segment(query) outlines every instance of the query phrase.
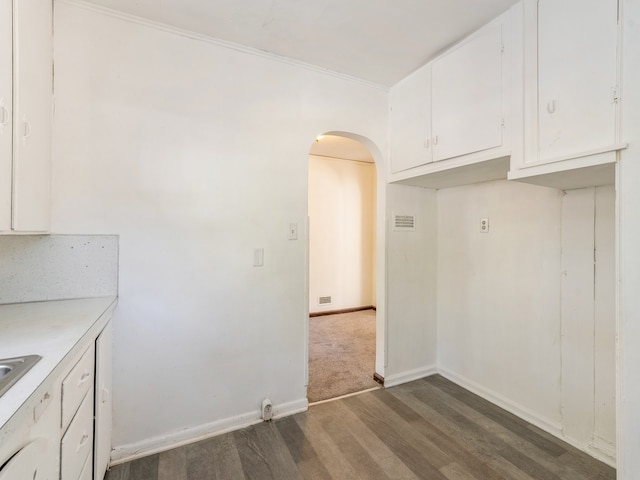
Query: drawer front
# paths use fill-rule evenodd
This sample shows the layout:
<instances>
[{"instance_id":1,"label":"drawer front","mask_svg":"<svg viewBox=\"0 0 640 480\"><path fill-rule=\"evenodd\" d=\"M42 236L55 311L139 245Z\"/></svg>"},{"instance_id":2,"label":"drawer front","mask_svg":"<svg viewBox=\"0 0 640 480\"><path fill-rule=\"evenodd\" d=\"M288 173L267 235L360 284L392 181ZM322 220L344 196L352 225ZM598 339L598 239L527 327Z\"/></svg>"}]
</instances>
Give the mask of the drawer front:
<instances>
[{"instance_id":1,"label":"drawer front","mask_svg":"<svg viewBox=\"0 0 640 480\"><path fill-rule=\"evenodd\" d=\"M88 393L85 397L78 411L61 441L61 478L67 480L74 480L79 478L85 464L88 460L93 447L93 389L90 389Z\"/></svg>"},{"instance_id":2,"label":"drawer front","mask_svg":"<svg viewBox=\"0 0 640 480\"><path fill-rule=\"evenodd\" d=\"M61 425L63 432L73 417L85 395L94 384L95 347L92 344L91 347L83 354L81 358L65 378L62 384L62 418Z\"/></svg>"}]
</instances>

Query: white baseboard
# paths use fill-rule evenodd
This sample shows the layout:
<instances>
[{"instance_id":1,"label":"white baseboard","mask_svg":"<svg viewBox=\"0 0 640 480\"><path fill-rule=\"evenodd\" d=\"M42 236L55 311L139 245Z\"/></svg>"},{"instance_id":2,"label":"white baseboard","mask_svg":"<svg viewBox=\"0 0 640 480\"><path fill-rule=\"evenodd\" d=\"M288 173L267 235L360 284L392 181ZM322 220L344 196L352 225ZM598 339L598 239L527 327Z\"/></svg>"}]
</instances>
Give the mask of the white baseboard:
<instances>
[{"instance_id":1,"label":"white baseboard","mask_svg":"<svg viewBox=\"0 0 640 480\"><path fill-rule=\"evenodd\" d=\"M615 452L615 447L606 442L599 442L594 438L591 443L581 442L564 434L562 424L543 417L531 410L465 377L444 368L439 368L438 373L451 381L515 415L580 450L590 455L608 465L614 468L616 467Z\"/></svg>"},{"instance_id":2,"label":"white baseboard","mask_svg":"<svg viewBox=\"0 0 640 480\"><path fill-rule=\"evenodd\" d=\"M116 465L195 442L257 424L262 422L260 410L255 410L244 414L173 432L125 445L114 447L111 453L111 460L110 465ZM274 420L308 410L308 400L304 398L299 400L273 406Z\"/></svg>"},{"instance_id":3,"label":"white baseboard","mask_svg":"<svg viewBox=\"0 0 640 480\"><path fill-rule=\"evenodd\" d=\"M439 374L462 387L472 392L543 430L557 437L562 437L562 427L561 423L548 419L510 399L467 378L454 372L444 368L439 368Z\"/></svg>"},{"instance_id":4,"label":"white baseboard","mask_svg":"<svg viewBox=\"0 0 640 480\"><path fill-rule=\"evenodd\" d=\"M610 466L616 469L616 448L615 444L605 439L598 435L594 434L591 442L587 448L588 453Z\"/></svg>"},{"instance_id":5,"label":"white baseboard","mask_svg":"<svg viewBox=\"0 0 640 480\"><path fill-rule=\"evenodd\" d=\"M432 366L423 367L415 369L384 377L384 388L395 386L415 380L439 373L435 365Z\"/></svg>"}]
</instances>

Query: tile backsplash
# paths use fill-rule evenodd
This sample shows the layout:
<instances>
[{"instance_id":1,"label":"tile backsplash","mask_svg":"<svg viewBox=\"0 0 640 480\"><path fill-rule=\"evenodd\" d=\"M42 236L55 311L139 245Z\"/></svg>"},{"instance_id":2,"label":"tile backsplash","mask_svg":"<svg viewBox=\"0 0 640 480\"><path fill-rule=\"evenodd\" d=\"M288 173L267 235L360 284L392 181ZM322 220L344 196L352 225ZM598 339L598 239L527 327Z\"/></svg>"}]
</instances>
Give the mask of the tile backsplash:
<instances>
[{"instance_id":1,"label":"tile backsplash","mask_svg":"<svg viewBox=\"0 0 640 480\"><path fill-rule=\"evenodd\" d=\"M119 237L115 235L12 235L0 237L0 304L113 295L117 295L118 285L118 247Z\"/></svg>"}]
</instances>

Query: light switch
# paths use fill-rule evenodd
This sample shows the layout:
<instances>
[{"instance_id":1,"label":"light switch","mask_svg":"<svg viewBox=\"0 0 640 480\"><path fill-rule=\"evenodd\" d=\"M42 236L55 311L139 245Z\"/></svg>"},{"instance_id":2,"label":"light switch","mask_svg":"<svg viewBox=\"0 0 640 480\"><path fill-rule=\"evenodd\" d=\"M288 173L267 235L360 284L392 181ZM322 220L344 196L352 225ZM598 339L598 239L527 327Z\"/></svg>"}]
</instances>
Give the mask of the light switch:
<instances>
[{"instance_id":1,"label":"light switch","mask_svg":"<svg viewBox=\"0 0 640 480\"><path fill-rule=\"evenodd\" d=\"M253 266L260 267L264 265L264 249L262 248L258 248L254 250L254 255Z\"/></svg>"},{"instance_id":2,"label":"light switch","mask_svg":"<svg viewBox=\"0 0 640 480\"><path fill-rule=\"evenodd\" d=\"M291 240L297 240L298 236L298 227L297 223L290 223L289 226L288 235L288 239Z\"/></svg>"}]
</instances>

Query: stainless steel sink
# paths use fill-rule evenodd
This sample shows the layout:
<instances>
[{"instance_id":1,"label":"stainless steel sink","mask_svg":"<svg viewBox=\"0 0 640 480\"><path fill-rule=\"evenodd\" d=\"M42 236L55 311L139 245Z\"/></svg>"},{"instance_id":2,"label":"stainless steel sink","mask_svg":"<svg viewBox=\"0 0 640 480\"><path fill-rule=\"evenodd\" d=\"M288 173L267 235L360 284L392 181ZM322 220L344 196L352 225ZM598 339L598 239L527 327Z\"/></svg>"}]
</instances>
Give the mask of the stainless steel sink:
<instances>
[{"instance_id":1,"label":"stainless steel sink","mask_svg":"<svg viewBox=\"0 0 640 480\"><path fill-rule=\"evenodd\" d=\"M10 358L0 359L0 397L10 389L12 385L33 367L41 358L39 355L29 355L27 356Z\"/></svg>"}]
</instances>

